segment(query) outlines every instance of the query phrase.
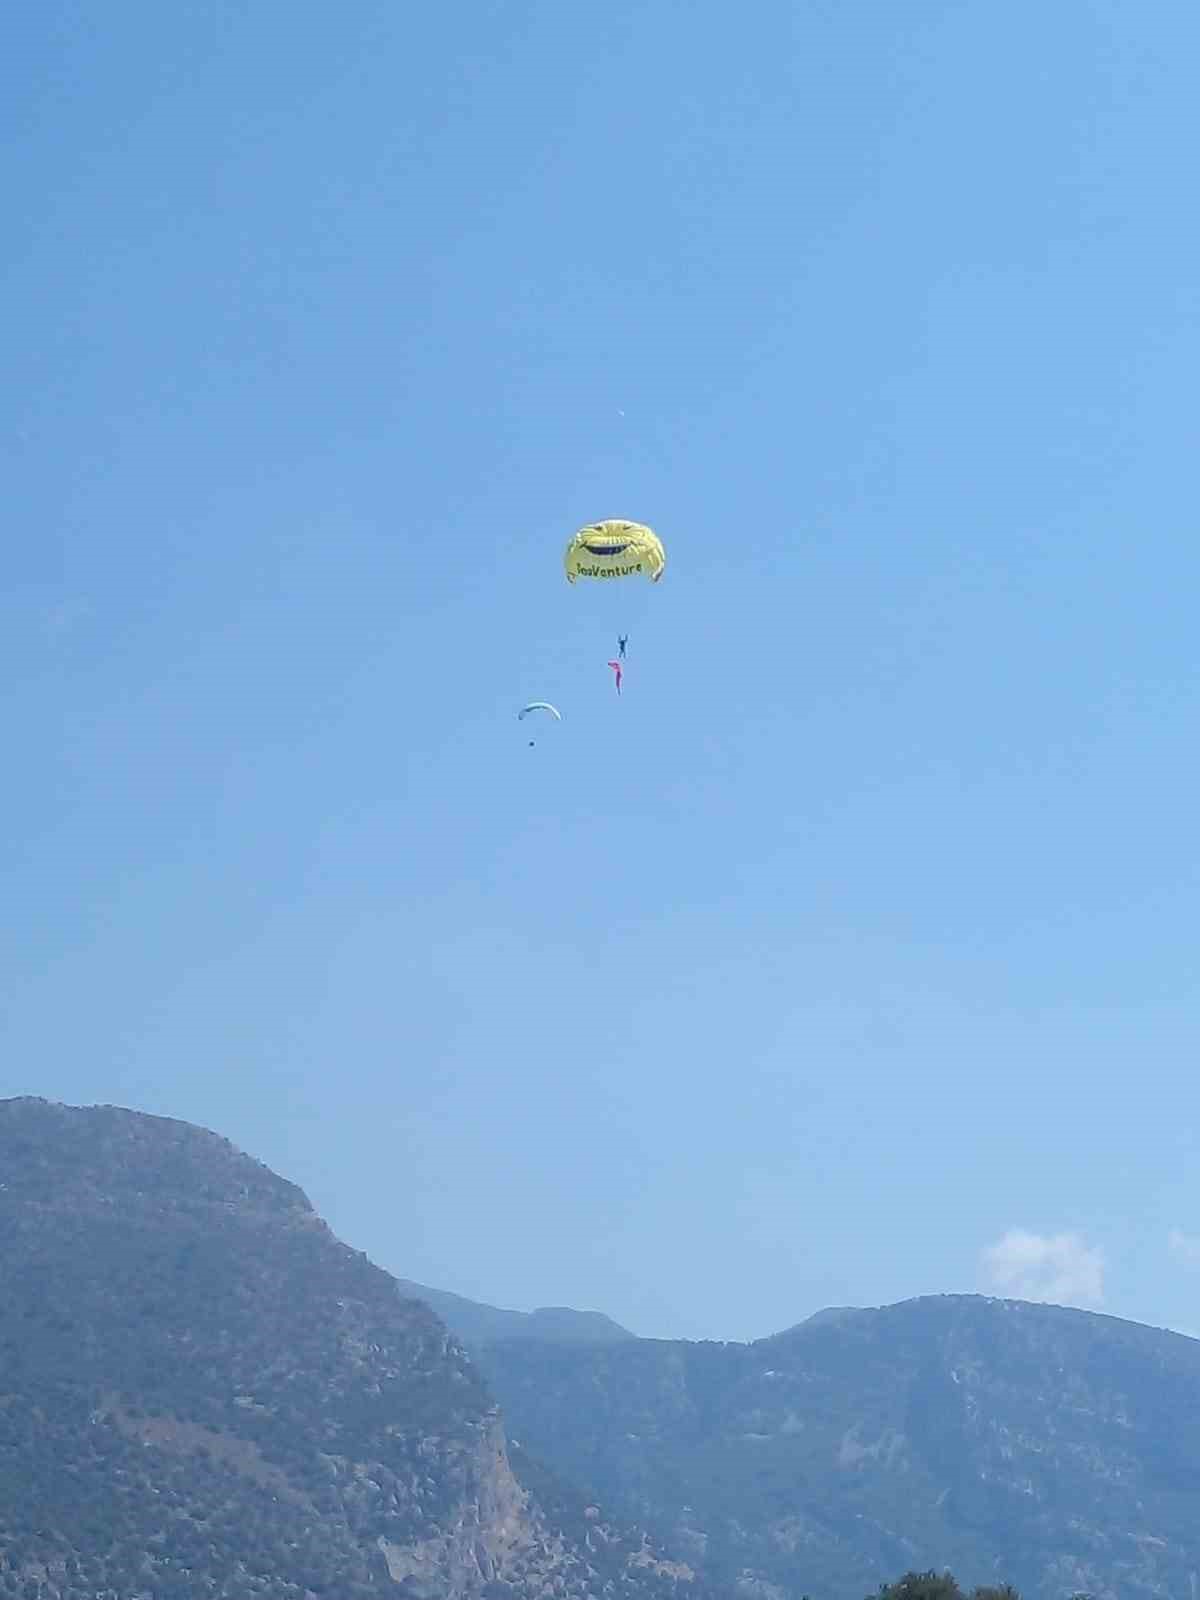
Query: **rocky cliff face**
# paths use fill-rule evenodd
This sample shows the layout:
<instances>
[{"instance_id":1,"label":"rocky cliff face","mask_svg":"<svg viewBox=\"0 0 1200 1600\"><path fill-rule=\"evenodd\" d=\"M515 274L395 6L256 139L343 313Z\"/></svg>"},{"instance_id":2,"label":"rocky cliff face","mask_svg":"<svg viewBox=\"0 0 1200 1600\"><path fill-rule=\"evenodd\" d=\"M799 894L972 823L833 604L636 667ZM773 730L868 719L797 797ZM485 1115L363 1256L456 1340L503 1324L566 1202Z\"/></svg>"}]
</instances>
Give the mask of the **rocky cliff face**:
<instances>
[{"instance_id":1,"label":"rocky cliff face","mask_svg":"<svg viewBox=\"0 0 1200 1600\"><path fill-rule=\"evenodd\" d=\"M597 1350L539 1349L508 1342L487 1346L481 1358L513 1430L525 1443L611 1505L647 1523L668 1548L735 1592L777 1600L804 1592L832 1600L856 1600L902 1570L948 1567L970 1583L1014 1582L1026 1597L1053 1600L1084 1592L1109 1600L1156 1596L1192 1600L1200 1571L1200 1342L1075 1310L972 1297L938 1297L873 1311L845 1311L749 1346L640 1341Z\"/></svg>"},{"instance_id":2,"label":"rocky cliff face","mask_svg":"<svg viewBox=\"0 0 1200 1600\"><path fill-rule=\"evenodd\" d=\"M1059 1600L1081 1591L1109 1600L1194 1599L1200 1570L1200 1342L1098 1316L974 1297L948 1297L828 1316L750 1346L625 1340L591 1344L506 1340L482 1348L492 1390L434 1313L329 1232L300 1191L203 1129L108 1108L80 1111L23 1099L0 1103L0 1595L29 1600L283 1600L400 1595L410 1600L709 1600L856 1600L907 1568L950 1567L968 1583L1015 1581L1028 1600Z\"/></svg>"},{"instance_id":3,"label":"rocky cliff face","mask_svg":"<svg viewBox=\"0 0 1200 1600\"><path fill-rule=\"evenodd\" d=\"M545 1473L537 1491L517 1480L497 1410L473 1365L434 1314L363 1257L336 1240L299 1190L200 1128L110 1108L80 1110L19 1099L0 1106L0 1593L50 1600L275 1596L406 1596L413 1600L527 1600L542 1595L653 1597L701 1587L562 1492Z\"/></svg>"}]
</instances>

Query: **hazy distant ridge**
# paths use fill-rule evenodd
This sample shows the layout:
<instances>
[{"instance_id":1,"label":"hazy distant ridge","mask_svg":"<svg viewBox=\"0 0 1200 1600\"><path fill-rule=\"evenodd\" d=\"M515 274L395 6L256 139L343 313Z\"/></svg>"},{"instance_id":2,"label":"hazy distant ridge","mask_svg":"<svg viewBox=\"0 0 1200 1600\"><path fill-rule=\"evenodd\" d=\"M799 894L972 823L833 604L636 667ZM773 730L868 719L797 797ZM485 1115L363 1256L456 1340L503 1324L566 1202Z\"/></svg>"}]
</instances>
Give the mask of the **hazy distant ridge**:
<instances>
[{"instance_id":1,"label":"hazy distant ridge","mask_svg":"<svg viewBox=\"0 0 1200 1600\"><path fill-rule=\"evenodd\" d=\"M540 1308L527 1313L479 1303L452 1293L400 1279L400 1286L407 1293L429 1305L465 1344L476 1345L492 1340L515 1338L560 1343L610 1343L633 1339L634 1335L603 1313L560 1307Z\"/></svg>"}]
</instances>

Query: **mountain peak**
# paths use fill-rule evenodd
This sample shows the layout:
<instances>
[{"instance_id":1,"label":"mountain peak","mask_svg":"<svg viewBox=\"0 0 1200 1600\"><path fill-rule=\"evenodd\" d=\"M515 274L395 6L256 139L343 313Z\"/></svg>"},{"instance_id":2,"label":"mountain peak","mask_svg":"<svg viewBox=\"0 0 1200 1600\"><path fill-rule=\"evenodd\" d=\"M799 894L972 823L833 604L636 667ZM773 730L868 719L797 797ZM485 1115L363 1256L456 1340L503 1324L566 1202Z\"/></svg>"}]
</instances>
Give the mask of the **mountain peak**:
<instances>
[{"instance_id":1,"label":"mountain peak","mask_svg":"<svg viewBox=\"0 0 1200 1600\"><path fill-rule=\"evenodd\" d=\"M976 1295L938 1295L872 1308L829 1308L782 1334L742 1346L640 1340L606 1349L533 1350L511 1341L484 1347L480 1359L513 1429L556 1469L624 1510L633 1508L660 1532L666 1553L699 1560L702 1571L739 1571L739 1591L856 1600L904 1570L952 1569L976 1584L1014 1583L1027 1600L1055 1600L1084 1591L1113 1600L1186 1595L1200 1556L1195 1509L1200 1489L1193 1418L1200 1416L1200 1342L1094 1312Z\"/></svg>"},{"instance_id":2,"label":"mountain peak","mask_svg":"<svg viewBox=\"0 0 1200 1600\"><path fill-rule=\"evenodd\" d=\"M403 1294L395 1280L332 1235L299 1189L204 1128L109 1106L76 1108L26 1097L0 1103L0 1240L5 1276L0 1325L0 1592L73 1600L96 1595L365 1600L385 1589L414 1600L531 1600L551 1592L568 1600L653 1600L674 1584L644 1539L603 1519L604 1539L545 1469L514 1466L497 1409L477 1369L431 1310Z\"/></svg>"}]
</instances>

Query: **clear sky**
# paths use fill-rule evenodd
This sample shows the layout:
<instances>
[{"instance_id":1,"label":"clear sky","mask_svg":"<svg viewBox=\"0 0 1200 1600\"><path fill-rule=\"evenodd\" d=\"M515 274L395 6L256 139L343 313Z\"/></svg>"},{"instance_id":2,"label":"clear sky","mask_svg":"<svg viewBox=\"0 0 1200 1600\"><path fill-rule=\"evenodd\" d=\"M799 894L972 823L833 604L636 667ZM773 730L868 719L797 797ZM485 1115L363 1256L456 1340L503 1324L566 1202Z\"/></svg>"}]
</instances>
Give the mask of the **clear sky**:
<instances>
[{"instance_id":1,"label":"clear sky","mask_svg":"<svg viewBox=\"0 0 1200 1600\"><path fill-rule=\"evenodd\" d=\"M1198 10L1192 1L768 0L739 8L704 0L476 0L460 6L40 4L13 13L0 69L3 228L0 637L3 1092L124 1105L205 1123L302 1185L340 1234L394 1272L496 1304L597 1307L643 1334L745 1338L778 1330L822 1306L979 1288L1053 1296L1199 1332L1200 722ZM670 553L662 585L566 585L560 555L577 524L614 515L653 523ZM562 708L531 749L514 713L531 696ZM631 637L621 701L606 666L619 629Z\"/></svg>"}]
</instances>

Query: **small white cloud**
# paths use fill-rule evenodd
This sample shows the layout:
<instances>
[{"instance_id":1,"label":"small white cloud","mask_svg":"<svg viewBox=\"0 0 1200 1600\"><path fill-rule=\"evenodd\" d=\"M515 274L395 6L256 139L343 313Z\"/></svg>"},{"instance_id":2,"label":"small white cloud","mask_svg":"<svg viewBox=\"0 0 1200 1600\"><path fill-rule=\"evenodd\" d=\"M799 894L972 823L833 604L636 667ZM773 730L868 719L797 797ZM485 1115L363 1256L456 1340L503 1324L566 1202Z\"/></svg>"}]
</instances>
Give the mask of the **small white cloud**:
<instances>
[{"instance_id":1,"label":"small white cloud","mask_svg":"<svg viewBox=\"0 0 1200 1600\"><path fill-rule=\"evenodd\" d=\"M1200 1267L1200 1237L1188 1234L1179 1229L1172 1229L1168 1237L1168 1247L1172 1256L1177 1260L1190 1267Z\"/></svg>"},{"instance_id":2,"label":"small white cloud","mask_svg":"<svg viewBox=\"0 0 1200 1600\"><path fill-rule=\"evenodd\" d=\"M987 1286L1013 1298L1061 1304L1102 1305L1104 1260L1101 1249L1088 1246L1080 1236L1071 1232L1043 1236L1021 1229L1011 1229L982 1253L982 1267Z\"/></svg>"}]
</instances>

